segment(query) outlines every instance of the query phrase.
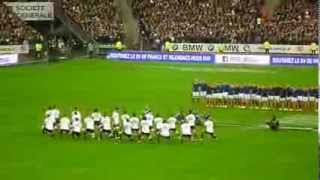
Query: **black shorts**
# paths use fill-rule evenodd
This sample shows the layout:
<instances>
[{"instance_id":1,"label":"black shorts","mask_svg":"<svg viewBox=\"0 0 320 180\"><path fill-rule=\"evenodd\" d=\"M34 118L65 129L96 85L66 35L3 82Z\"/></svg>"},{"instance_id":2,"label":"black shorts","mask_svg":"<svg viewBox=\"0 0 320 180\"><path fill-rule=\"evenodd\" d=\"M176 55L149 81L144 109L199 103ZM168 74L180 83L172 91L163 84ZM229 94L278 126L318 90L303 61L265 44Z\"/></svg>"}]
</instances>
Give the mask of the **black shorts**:
<instances>
[{"instance_id":1,"label":"black shorts","mask_svg":"<svg viewBox=\"0 0 320 180\"><path fill-rule=\"evenodd\" d=\"M93 133L95 131L91 129L86 129L86 132L91 133Z\"/></svg>"},{"instance_id":2,"label":"black shorts","mask_svg":"<svg viewBox=\"0 0 320 180\"><path fill-rule=\"evenodd\" d=\"M138 133L139 131L139 129L132 129L133 134L134 133Z\"/></svg>"},{"instance_id":3,"label":"black shorts","mask_svg":"<svg viewBox=\"0 0 320 180\"><path fill-rule=\"evenodd\" d=\"M50 130L46 128L45 129L44 128L45 132L50 133L54 132L52 131L54 130Z\"/></svg>"},{"instance_id":4,"label":"black shorts","mask_svg":"<svg viewBox=\"0 0 320 180\"><path fill-rule=\"evenodd\" d=\"M80 136L80 132L76 132L74 131L73 130L72 135L75 135Z\"/></svg>"},{"instance_id":5,"label":"black shorts","mask_svg":"<svg viewBox=\"0 0 320 180\"><path fill-rule=\"evenodd\" d=\"M125 136L129 138L131 138L133 136L125 133L124 134Z\"/></svg>"},{"instance_id":6,"label":"black shorts","mask_svg":"<svg viewBox=\"0 0 320 180\"><path fill-rule=\"evenodd\" d=\"M183 138L191 138L191 135L182 135Z\"/></svg>"},{"instance_id":7,"label":"black shorts","mask_svg":"<svg viewBox=\"0 0 320 180\"><path fill-rule=\"evenodd\" d=\"M69 132L69 130L63 129L61 129L60 132L67 133Z\"/></svg>"},{"instance_id":8,"label":"black shorts","mask_svg":"<svg viewBox=\"0 0 320 180\"><path fill-rule=\"evenodd\" d=\"M149 136L150 134L151 133L146 133L142 132L141 135L144 136Z\"/></svg>"},{"instance_id":9,"label":"black shorts","mask_svg":"<svg viewBox=\"0 0 320 180\"><path fill-rule=\"evenodd\" d=\"M160 134L161 138L166 139L170 139L170 136L161 136Z\"/></svg>"},{"instance_id":10,"label":"black shorts","mask_svg":"<svg viewBox=\"0 0 320 180\"><path fill-rule=\"evenodd\" d=\"M99 126L100 125L100 121L95 121L94 124L95 126Z\"/></svg>"},{"instance_id":11,"label":"black shorts","mask_svg":"<svg viewBox=\"0 0 320 180\"><path fill-rule=\"evenodd\" d=\"M102 129L102 132L105 133L111 133L111 130Z\"/></svg>"}]
</instances>

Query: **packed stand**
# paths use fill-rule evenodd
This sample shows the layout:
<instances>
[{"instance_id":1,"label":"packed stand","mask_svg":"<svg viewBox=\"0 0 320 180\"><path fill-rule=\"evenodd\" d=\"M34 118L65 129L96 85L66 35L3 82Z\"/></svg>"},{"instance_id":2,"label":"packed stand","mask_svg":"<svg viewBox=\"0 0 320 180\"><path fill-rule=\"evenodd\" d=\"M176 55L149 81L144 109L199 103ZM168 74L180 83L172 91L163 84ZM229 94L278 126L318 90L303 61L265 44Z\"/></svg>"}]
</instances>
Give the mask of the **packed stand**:
<instances>
[{"instance_id":1,"label":"packed stand","mask_svg":"<svg viewBox=\"0 0 320 180\"><path fill-rule=\"evenodd\" d=\"M8 7L1 3L0 4L0 44L3 45L12 45L21 44L25 41L29 41L30 42L37 39L41 37L41 35L34 29L25 22L19 19Z\"/></svg>"},{"instance_id":2,"label":"packed stand","mask_svg":"<svg viewBox=\"0 0 320 180\"><path fill-rule=\"evenodd\" d=\"M159 41L163 42L167 40L178 42L204 42L227 43L261 43L267 40L274 44L308 44L317 40L317 29L316 0L286 0L276 7L272 14L270 9L266 8L264 0L233 0L229 1L217 0L136 0L134 4L134 8L142 30L141 33L147 36L153 41Z\"/></svg>"},{"instance_id":3,"label":"packed stand","mask_svg":"<svg viewBox=\"0 0 320 180\"><path fill-rule=\"evenodd\" d=\"M83 0L62 0L62 6L68 16L72 18L75 22L79 24L83 31L91 35L95 40L108 41L113 41L119 37L123 31L123 26L118 15L116 11L115 5L113 0L91 0L87 1Z\"/></svg>"}]
</instances>

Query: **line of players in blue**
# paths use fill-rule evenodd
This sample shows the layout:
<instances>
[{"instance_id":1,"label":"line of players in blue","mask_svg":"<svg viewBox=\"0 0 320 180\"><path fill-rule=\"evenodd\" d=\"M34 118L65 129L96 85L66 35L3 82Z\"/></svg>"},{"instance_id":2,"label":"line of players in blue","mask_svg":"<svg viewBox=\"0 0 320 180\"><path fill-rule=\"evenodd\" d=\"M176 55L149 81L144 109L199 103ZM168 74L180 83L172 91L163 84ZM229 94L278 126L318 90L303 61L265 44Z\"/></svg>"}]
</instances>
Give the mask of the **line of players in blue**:
<instances>
[{"instance_id":1,"label":"line of players in blue","mask_svg":"<svg viewBox=\"0 0 320 180\"><path fill-rule=\"evenodd\" d=\"M51 106L45 112L45 116L42 128L42 133L54 137L57 133L61 136L69 134L74 138L78 138L82 137L86 138L107 139L111 139L133 141L135 140L139 142L146 141L155 141L159 142L166 139L171 140L176 139L182 142L186 141L201 140L205 138L216 138L214 126L214 122L209 115L200 116L200 115L190 110L186 116L181 113L165 118L158 114L154 115L150 109L146 108L144 112L140 116L133 112L130 116L125 110L121 111L119 108L115 108L111 114L102 113L97 109L84 118L78 108L74 108L70 116L60 115L60 110L54 106Z\"/></svg>"},{"instance_id":2,"label":"line of players in blue","mask_svg":"<svg viewBox=\"0 0 320 180\"><path fill-rule=\"evenodd\" d=\"M192 93L193 101L205 103L209 107L233 107L244 108L263 109L267 109L285 111L318 111L318 97L319 95L317 87L309 88L305 88L281 87L279 86L273 87L250 85L244 85L242 86L238 85L222 84L210 85L204 82L193 82Z\"/></svg>"}]
</instances>

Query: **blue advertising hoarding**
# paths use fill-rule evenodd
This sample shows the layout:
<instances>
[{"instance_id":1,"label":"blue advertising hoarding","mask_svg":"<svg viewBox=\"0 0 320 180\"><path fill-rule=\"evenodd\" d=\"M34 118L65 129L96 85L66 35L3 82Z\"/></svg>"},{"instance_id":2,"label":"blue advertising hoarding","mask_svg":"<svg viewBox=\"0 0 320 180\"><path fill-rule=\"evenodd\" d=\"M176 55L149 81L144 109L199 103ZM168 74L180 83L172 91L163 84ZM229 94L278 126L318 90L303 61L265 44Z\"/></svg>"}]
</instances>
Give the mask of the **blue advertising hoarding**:
<instances>
[{"instance_id":1,"label":"blue advertising hoarding","mask_svg":"<svg viewBox=\"0 0 320 180\"><path fill-rule=\"evenodd\" d=\"M277 55L272 55L270 58L270 64L273 65L314 65L314 66L318 65L319 61L319 56L295 56Z\"/></svg>"},{"instance_id":2,"label":"blue advertising hoarding","mask_svg":"<svg viewBox=\"0 0 320 180\"><path fill-rule=\"evenodd\" d=\"M139 62L140 61L151 61L170 62L174 62L193 63L209 63L213 64L215 61L215 56L214 54L204 53L168 53L164 52L146 51L108 51L106 57L108 59L133 61L135 61Z\"/></svg>"}]
</instances>

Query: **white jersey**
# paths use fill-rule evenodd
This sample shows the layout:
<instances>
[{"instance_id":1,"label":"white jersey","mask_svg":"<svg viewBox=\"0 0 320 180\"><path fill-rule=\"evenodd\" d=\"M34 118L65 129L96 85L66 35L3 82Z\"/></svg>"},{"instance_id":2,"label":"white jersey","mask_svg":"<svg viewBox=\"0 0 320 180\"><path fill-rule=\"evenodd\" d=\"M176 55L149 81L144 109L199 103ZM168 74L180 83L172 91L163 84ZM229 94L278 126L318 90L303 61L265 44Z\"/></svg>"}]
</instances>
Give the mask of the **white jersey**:
<instances>
[{"instance_id":1,"label":"white jersey","mask_svg":"<svg viewBox=\"0 0 320 180\"><path fill-rule=\"evenodd\" d=\"M192 135L191 128L191 127L190 123L184 123L181 125L181 129L182 135Z\"/></svg>"},{"instance_id":2,"label":"white jersey","mask_svg":"<svg viewBox=\"0 0 320 180\"><path fill-rule=\"evenodd\" d=\"M214 133L214 125L212 121L208 120L207 119L204 123L205 127L205 131L208 133Z\"/></svg>"},{"instance_id":3,"label":"white jersey","mask_svg":"<svg viewBox=\"0 0 320 180\"><path fill-rule=\"evenodd\" d=\"M53 111L51 109L47 109L49 110L46 110L45 115L45 117L52 117L53 115Z\"/></svg>"},{"instance_id":4,"label":"white jersey","mask_svg":"<svg viewBox=\"0 0 320 180\"><path fill-rule=\"evenodd\" d=\"M143 120L140 122L141 126L141 132L144 133L149 134L150 132L150 124L147 120Z\"/></svg>"},{"instance_id":5,"label":"white jersey","mask_svg":"<svg viewBox=\"0 0 320 180\"><path fill-rule=\"evenodd\" d=\"M161 126L160 131L160 135L165 137L169 137L170 135L170 128L168 123L162 123Z\"/></svg>"},{"instance_id":6,"label":"white jersey","mask_svg":"<svg viewBox=\"0 0 320 180\"><path fill-rule=\"evenodd\" d=\"M72 122L73 132L77 132L80 133L81 132L82 124L80 120L76 121L74 121Z\"/></svg>"},{"instance_id":7,"label":"white jersey","mask_svg":"<svg viewBox=\"0 0 320 180\"><path fill-rule=\"evenodd\" d=\"M105 130L111 130L111 118L108 116L104 116L106 117L102 117L101 123L102 125L102 129Z\"/></svg>"},{"instance_id":8,"label":"white jersey","mask_svg":"<svg viewBox=\"0 0 320 180\"><path fill-rule=\"evenodd\" d=\"M44 125L45 129L50 130L54 130L54 125L55 121L53 117L47 117L44 122Z\"/></svg>"},{"instance_id":9,"label":"white jersey","mask_svg":"<svg viewBox=\"0 0 320 180\"><path fill-rule=\"evenodd\" d=\"M191 127L195 126L195 124L196 118L194 114L190 114L186 116L186 119L188 123L189 123Z\"/></svg>"},{"instance_id":10,"label":"white jersey","mask_svg":"<svg viewBox=\"0 0 320 180\"><path fill-rule=\"evenodd\" d=\"M136 117L131 117L130 120L132 127L132 129L137 130L139 129L139 119Z\"/></svg>"},{"instance_id":11,"label":"white jersey","mask_svg":"<svg viewBox=\"0 0 320 180\"><path fill-rule=\"evenodd\" d=\"M91 115L94 122L98 122L101 121L102 116L100 112L93 112Z\"/></svg>"},{"instance_id":12,"label":"white jersey","mask_svg":"<svg viewBox=\"0 0 320 180\"><path fill-rule=\"evenodd\" d=\"M169 117L168 122L170 129L175 129L176 127L176 123L177 119L174 117Z\"/></svg>"},{"instance_id":13,"label":"white jersey","mask_svg":"<svg viewBox=\"0 0 320 180\"><path fill-rule=\"evenodd\" d=\"M60 120L60 129L63 130L69 130L70 122L69 118L67 117L62 117Z\"/></svg>"},{"instance_id":14,"label":"white jersey","mask_svg":"<svg viewBox=\"0 0 320 180\"><path fill-rule=\"evenodd\" d=\"M73 111L71 114L71 120L74 121L76 120L74 119L77 119L81 121L81 113L78 111Z\"/></svg>"},{"instance_id":15,"label":"white jersey","mask_svg":"<svg viewBox=\"0 0 320 180\"><path fill-rule=\"evenodd\" d=\"M146 119L149 124L149 126L153 126L153 122L154 118L153 114L150 112L149 112L145 114Z\"/></svg>"},{"instance_id":16,"label":"white jersey","mask_svg":"<svg viewBox=\"0 0 320 180\"><path fill-rule=\"evenodd\" d=\"M120 123L120 116L119 112L115 111L113 111L112 115L113 125L119 125Z\"/></svg>"},{"instance_id":17,"label":"white jersey","mask_svg":"<svg viewBox=\"0 0 320 180\"><path fill-rule=\"evenodd\" d=\"M154 119L155 125L157 130L160 130L162 122L163 122L163 119L161 117L157 117Z\"/></svg>"},{"instance_id":18,"label":"white jersey","mask_svg":"<svg viewBox=\"0 0 320 180\"><path fill-rule=\"evenodd\" d=\"M60 118L60 111L56 108L52 110L52 115L55 119L55 120Z\"/></svg>"},{"instance_id":19,"label":"white jersey","mask_svg":"<svg viewBox=\"0 0 320 180\"><path fill-rule=\"evenodd\" d=\"M86 117L84 120L86 127L86 129L93 130L94 130L94 122L95 122L93 118L89 117Z\"/></svg>"},{"instance_id":20,"label":"white jersey","mask_svg":"<svg viewBox=\"0 0 320 180\"><path fill-rule=\"evenodd\" d=\"M122 114L121 116L122 124L125 124L126 120L129 120L130 118L131 117L127 114Z\"/></svg>"},{"instance_id":21,"label":"white jersey","mask_svg":"<svg viewBox=\"0 0 320 180\"><path fill-rule=\"evenodd\" d=\"M124 130L124 133L128 135L132 135L132 127L131 122L124 122L123 126Z\"/></svg>"}]
</instances>

